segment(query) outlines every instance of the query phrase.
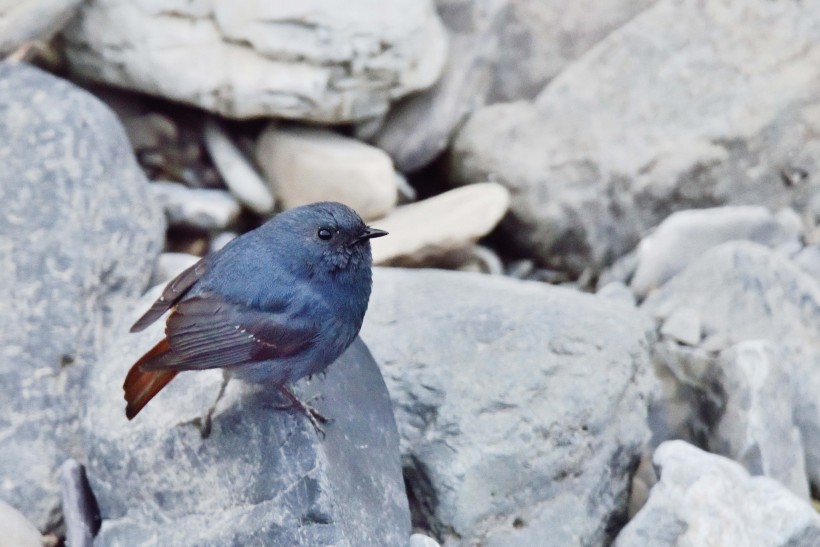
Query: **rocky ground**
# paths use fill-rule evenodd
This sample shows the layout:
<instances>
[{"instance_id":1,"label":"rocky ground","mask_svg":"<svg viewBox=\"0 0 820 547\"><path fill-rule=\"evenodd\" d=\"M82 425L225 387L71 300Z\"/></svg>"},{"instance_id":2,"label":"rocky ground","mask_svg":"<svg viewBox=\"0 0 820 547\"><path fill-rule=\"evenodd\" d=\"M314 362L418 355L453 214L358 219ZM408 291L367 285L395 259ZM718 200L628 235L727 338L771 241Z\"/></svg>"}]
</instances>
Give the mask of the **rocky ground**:
<instances>
[{"instance_id":1,"label":"rocky ground","mask_svg":"<svg viewBox=\"0 0 820 547\"><path fill-rule=\"evenodd\" d=\"M269 1L29 0L0 6L0 253L0 400L0 546L177 545L645 546L740 545L811 547L820 540L820 243L820 6L810 2L659 0L429 0ZM120 383L127 369L160 336L161 324L135 336L126 331L164 281L280 210L319 200L342 200L391 236L373 240L374 290L360 339L322 377L299 383L296 390L334 420L321 438L301 416L275 408L267 394L233 381L212 409L223 382L220 372L181 375L133 423L125 420Z\"/></svg>"}]
</instances>

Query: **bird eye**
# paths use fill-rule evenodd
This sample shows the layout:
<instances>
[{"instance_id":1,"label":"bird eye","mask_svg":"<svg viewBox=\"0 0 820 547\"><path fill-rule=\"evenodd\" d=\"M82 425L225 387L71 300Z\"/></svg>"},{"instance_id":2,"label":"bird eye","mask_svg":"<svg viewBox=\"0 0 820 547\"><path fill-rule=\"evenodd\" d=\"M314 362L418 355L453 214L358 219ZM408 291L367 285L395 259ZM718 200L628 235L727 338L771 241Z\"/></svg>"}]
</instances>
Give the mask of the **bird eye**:
<instances>
[{"instance_id":1,"label":"bird eye","mask_svg":"<svg viewBox=\"0 0 820 547\"><path fill-rule=\"evenodd\" d=\"M320 228L317 234L319 238L326 241L331 239L332 237L332 233L329 229L325 228Z\"/></svg>"}]
</instances>

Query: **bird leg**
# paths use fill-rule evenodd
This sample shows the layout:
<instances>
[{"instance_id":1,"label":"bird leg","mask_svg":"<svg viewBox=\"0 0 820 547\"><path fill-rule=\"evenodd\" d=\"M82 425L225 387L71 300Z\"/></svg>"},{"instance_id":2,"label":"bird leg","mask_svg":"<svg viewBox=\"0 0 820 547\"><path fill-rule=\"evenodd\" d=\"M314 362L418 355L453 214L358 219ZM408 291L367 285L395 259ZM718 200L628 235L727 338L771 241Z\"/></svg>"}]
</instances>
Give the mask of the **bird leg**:
<instances>
[{"instance_id":1,"label":"bird leg","mask_svg":"<svg viewBox=\"0 0 820 547\"><path fill-rule=\"evenodd\" d=\"M203 439L208 438L211 432L212 420L213 415L219 402L224 395L226 388L231 377L229 373L225 370L223 370L223 381L216 398L213 403L209 408L204 418L201 423L200 432Z\"/></svg>"},{"instance_id":2,"label":"bird leg","mask_svg":"<svg viewBox=\"0 0 820 547\"><path fill-rule=\"evenodd\" d=\"M328 424L330 421L309 405L301 401L284 385L277 386L280 391L290 403L286 408L295 408L302 412L307 416L317 433L321 435L324 439L325 433L322 424Z\"/></svg>"}]
</instances>

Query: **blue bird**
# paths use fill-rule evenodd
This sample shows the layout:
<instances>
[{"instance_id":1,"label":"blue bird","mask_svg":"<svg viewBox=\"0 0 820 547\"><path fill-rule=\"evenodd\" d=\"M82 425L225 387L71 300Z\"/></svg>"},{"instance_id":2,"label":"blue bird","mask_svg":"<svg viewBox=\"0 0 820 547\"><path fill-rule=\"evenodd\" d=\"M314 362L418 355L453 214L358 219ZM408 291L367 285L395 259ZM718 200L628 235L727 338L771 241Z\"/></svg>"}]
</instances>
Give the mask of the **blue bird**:
<instances>
[{"instance_id":1,"label":"blue bird","mask_svg":"<svg viewBox=\"0 0 820 547\"><path fill-rule=\"evenodd\" d=\"M127 419L133 419L147 403L181 371L221 368L240 380L274 386L296 407L306 413L317 430L322 431L317 422L326 420L294 396L287 385L304 377L322 372L344 352L359 332L368 306L372 283L370 238L385 236L387 232L369 227L350 207L334 202L320 202L282 212L258 228L237 238L220 250L202 259L171 281L151 307L131 328L131 332L140 332L170 310L163 339L132 366L124 382Z\"/></svg>"}]
</instances>

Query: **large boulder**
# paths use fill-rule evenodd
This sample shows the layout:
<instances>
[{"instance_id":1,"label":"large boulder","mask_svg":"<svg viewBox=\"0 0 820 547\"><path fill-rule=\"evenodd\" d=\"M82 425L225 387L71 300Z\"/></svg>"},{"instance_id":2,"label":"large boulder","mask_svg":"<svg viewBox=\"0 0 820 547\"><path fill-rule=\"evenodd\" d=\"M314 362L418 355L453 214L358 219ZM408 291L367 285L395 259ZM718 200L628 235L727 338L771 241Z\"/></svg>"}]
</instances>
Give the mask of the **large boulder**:
<instances>
[{"instance_id":1,"label":"large boulder","mask_svg":"<svg viewBox=\"0 0 820 547\"><path fill-rule=\"evenodd\" d=\"M483 108L472 115L458 133L450 154L450 178L455 185L495 179L511 188L513 196L511 211L502 226L514 246L545 264L577 273L589 267L596 271L636 245L642 233L676 210L730 204L763 204L774 210L790 204L802 212L820 180L807 174L817 172L820 126L820 11L813 4L739 0L714 3L691 0L661 0L611 34L554 79L533 102L504 103Z\"/></svg>"},{"instance_id":2,"label":"large boulder","mask_svg":"<svg viewBox=\"0 0 820 547\"><path fill-rule=\"evenodd\" d=\"M141 293L148 281L152 264L162 247L164 224L160 208L150 201L145 178L134 159L125 134L114 115L104 105L83 90L24 64L0 64L0 200L4 204L0 222L0 247L4 265L0 270L0 397L4 409L0 424L0 480L6 497L41 530L52 530L59 520L58 467L69 455L82 456L78 440L79 409L84 403L82 385L89 362L95 359L104 341L103 328L120 303Z\"/></svg>"},{"instance_id":3,"label":"large boulder","mask_svg":"<svg viewBox=\"0 0 820 547\"><path fill-rule=\"evenodd\" d=\"M432 85L439 76L446 56L446 37L431 0L355 0L340 2L314 0L298 1L212 0L203 2L136 0L90 0L84 4L76 21L65 31L66 53L72 70L80 76L185 102L231 117L273 116L327 122L343 122L374 117L386 112L391 100Z\"/></svg>"},{"instance_id":4,"label":"large boulder","mask_svg":"<svg viewBox=\"0 0 820 547\"><path fill-rule=\"evenodd\" d=\"M648 353L648 337L652 326L633 306L575 291L501 277L430 270L376 269L371 304L362 333L382 367L397 415L405 473L415 506L415 518L447 545L601 545L625 515L630 476L648 439L647 398L652 386Z\"/></svg>"},{"instance_id":5,"label":"large boulder","mask_svg":"<svg viewBox=\"0 0 820 547\"><path fill-rule=\"evenodd\" d=\"M410 536L410 517L400 462L398 435L387 391L378 368L364 344L358 339L322 378L316 377L300 391L302 401L321 395L310 404L333 422L325 426L325 437L317 433L303 414L285 409L275 393L233 380L213 408L210 426L207 417L224 380L219 370L183 373L172 382L131 422L125 418L121 384L130 365L162 336L161 320L139 335L124 334L131 323L158 294L155 290L114 327L125 335L112 345L91 372L83 430L88 453L88 476L99 503L103 523L97 541L105 545L227 545L403 545Z\"/></svg>"}]
</instances>

